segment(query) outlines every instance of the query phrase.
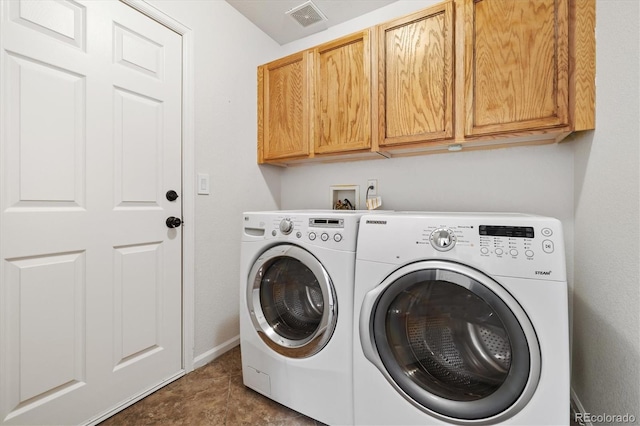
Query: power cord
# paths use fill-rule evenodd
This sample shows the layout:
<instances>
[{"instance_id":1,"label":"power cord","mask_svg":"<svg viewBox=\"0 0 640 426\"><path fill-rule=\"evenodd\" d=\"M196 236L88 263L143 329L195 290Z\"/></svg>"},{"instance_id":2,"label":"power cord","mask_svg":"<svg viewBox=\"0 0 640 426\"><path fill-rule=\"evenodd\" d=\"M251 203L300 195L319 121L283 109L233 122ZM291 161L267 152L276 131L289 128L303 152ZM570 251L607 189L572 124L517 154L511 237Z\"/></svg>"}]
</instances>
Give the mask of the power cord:
<instances>
[{"instance_id":1,"label":"power cord","mask_svg":"<svg viewBox=\"0 0 640 426\"><path fill-rule=\"evenodd\" d=\"M375 188L374 187L373 185L369 185L366 192L366 196L365 199L368 200L369 198L369 191Z\"/></svg>"}]
</instances>

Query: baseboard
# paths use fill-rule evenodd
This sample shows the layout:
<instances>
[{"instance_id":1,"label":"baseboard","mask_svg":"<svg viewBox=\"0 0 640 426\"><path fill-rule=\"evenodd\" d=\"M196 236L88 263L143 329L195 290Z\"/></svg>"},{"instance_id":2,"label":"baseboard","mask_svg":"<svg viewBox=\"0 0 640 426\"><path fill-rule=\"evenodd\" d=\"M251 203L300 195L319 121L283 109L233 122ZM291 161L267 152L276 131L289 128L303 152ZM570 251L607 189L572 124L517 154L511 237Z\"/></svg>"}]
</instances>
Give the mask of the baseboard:
<instances>
[{"instance_id":1,"label":"baseboard","mask_svg":"<svg viewBox=\"0 0 640 426\"><path fill-rule=\"evenodd\" d=\"M574 389L571 387L571 421L579 425L584 426L593 426L592 422L580 417L583 414L587 412L581 402Z\"/></svg>"},{"instance_id":2,"label":"baseboard","mask_svg":"<svg viewBox=\"0 0 640 426\"><path fill-rule=\"evenodd\" d=\"M205 365L222 355L228 351L239 345L240 340L240 336L238 335L230 339L217 346L202 354L195 357L193 364L194 370Z\"/></svg>"}]
</instances>

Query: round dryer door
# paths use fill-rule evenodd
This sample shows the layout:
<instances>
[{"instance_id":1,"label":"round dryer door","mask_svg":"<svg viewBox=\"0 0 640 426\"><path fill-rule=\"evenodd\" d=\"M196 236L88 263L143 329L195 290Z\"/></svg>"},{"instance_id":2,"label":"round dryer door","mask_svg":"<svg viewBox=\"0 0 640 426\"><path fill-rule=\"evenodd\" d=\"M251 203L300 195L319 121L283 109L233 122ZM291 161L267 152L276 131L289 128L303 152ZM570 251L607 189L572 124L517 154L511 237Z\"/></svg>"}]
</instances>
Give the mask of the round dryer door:
<instances>
[{"instance_id":1,"label":"round dryer door","mask_svg":"<svg viewBox=\"0 0 640 426\"><path fill-rule=\"evenodd\" d=\"M459 422L485 420L492 422L512 416L524 406L531 397L537 385L540 373L540 350L534 330L526 314L512 296L495 281L473 269L454 263L435 261L423 261L401 268L366 296L361 317L361 336L365 355L378 367L393 386L410 402L422 410L444 419Z\"/></svg>"},{"instance_id":2,"label":"round dryer door","mask_svg":"<svg viewBox=\"0 0 640 426\"><path fill-rule=\"evenodd\" d=\"M256 260L249 276L247 299L249 312L255 328L264 342L275 351L285 356L293 358L302 358L314 355L324 347L332 336L337 321L337 303L331 279L322 264L309 252L297 246L284 244L273 247L265 252Z\"/></svg>"}]
</instances>

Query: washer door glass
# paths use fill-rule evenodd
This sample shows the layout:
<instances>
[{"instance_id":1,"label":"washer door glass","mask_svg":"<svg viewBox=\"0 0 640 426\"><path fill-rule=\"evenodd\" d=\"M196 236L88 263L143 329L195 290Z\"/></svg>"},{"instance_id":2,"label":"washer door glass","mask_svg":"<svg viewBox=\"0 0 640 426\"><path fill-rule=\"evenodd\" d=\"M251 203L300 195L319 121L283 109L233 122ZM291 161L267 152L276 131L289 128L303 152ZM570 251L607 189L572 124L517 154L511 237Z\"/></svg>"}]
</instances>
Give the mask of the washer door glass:
<instances>
[{"instance_id":1,"label":"washer door glass","mask_svg":"<svg viewBox=\"0 0 640 426\"><path fill-rule=\"evenodd\" d=\"M250 313L255 327L263 339L271 348L284 355L296 358L306 357L315 354L325 346L335 329L337 308L334 291L329 275L321 264L313 255L299 247L290 245L281 245L272 248L259 257L252 269L249 279L248 300Z\"/></svg>"},{"instance_id":2,"label":"washer door glass","mask_svg":"<svg viewBox=\"0 0 640 426\"><path fill-rule=\"evenodd\" d=\"M532 363L531 352L521 322L525 321L535 340L535 334L526 316L519 320L503 300L486 285L490 283L495 288L499 285L487 277L469 269L455 267L419 269L401 276L387 286L379 298L372 315L373 324L372 328L375 345L383 365L391 379L411 401L420 406L449 418L470 420L487 418L504 412L520 398L530 380ZM518 304L502 289L512 305ZM535 351L540 351L535 341Z\"/></svg>"}]
</instances>

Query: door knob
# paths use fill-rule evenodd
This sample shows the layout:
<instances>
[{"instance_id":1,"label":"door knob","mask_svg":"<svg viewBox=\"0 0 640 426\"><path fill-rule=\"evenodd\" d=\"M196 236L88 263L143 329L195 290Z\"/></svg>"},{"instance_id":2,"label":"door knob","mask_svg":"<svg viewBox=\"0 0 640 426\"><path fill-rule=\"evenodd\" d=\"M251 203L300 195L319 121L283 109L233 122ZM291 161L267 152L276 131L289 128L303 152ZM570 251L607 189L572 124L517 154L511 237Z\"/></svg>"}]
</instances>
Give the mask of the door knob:
<instances>
[{"instance_id":1,"label":"door knob","mask_svg":"<svg viewBox=\"0 0 640 426\"><path fill-rule=\"evenodd\" d=\"M166 221L166 226L169 228L173 228L180 227L182 223L181 219L176 217L170 216L172 217L167 218Z\"/></svg>"},{"instance_id":2,"label":"door knob","mask_svg":"<svg viewBox=\"0 0 640 426\"><path fill-rule=\"evenodd\" d=\"M174 190L170 190L166 192L166 197L168 201L174 201L178 198L178 194Z\"/></svg>"}]
</instances>

